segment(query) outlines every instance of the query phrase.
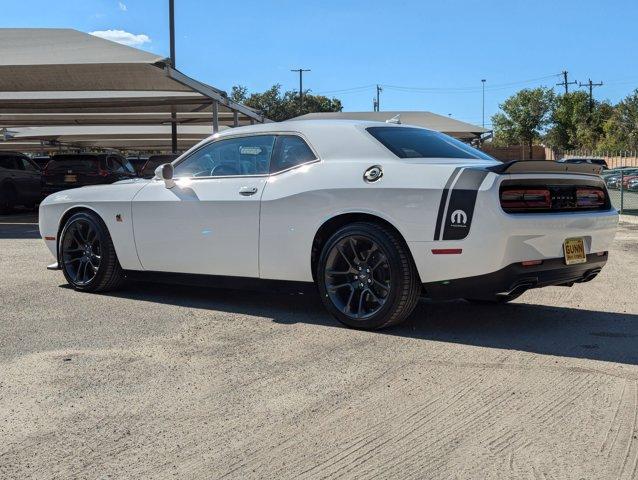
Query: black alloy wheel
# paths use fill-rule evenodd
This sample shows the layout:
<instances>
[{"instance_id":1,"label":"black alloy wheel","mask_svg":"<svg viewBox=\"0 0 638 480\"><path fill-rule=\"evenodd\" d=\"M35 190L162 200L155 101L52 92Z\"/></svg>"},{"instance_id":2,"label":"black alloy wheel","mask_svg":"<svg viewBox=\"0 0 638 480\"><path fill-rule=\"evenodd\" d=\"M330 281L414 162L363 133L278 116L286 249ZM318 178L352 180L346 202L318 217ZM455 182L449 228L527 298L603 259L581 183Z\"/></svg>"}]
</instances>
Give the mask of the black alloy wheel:
<instances>
[{"instance_id":1,"label":"black alloy wheel","mask_svg":"<svg viewBox=\"0 0 638 480\"><path fill-rule=\"evenodd\" d=\"M316 272L318 288L324 304L330 313L343 323L351 327L365 329L377 329L400 323L412 312L418 300L421 290L421 286L417 271L407 246L397 233L387 227L371 222L358 222L344 226L336 231L326 242L320 255Z\"/></svg>"},{"instance_id":2,"label":"black alloy wheel","mask_svg":"<svg viewBox=\"0 0 638 480\"><path fill-rule=\"evenodd\" d=\"M93 222L86 218L79 218L68 224L62 244L62 260L66 272L70 278L73 285L81 286L85 286L91 282L95 277L99 269L102 256L102 246L97 229Z\"/></svg>"},{"instance_id":3,"label":"black alloy wheel","mask_svg":"<svg viewBox=\"0 0 638 480\"><path fill-rule=\"evenodd\" d=\"M391 272L387 256L374 240L360 235L351 235L342 238L335 244L329 253L325 268L326 288L331 301L342 313L356 319L362 319L375 314L382 308L386 301L391 288Z\"/></svg>"},{"instance_id":4,"label":"black alloy wheel","mask_svg":"<svg viewBox=\"0 0 638 480\"><path fill-rule=\"evenodd\" d=\"M59 259L60 265L66 279L75 290L95 292L117 289L124 280L124 275L116 255L112 240L106 226L100 217L93 212L83 211L71 216L63 227L59 242Z\"/></svg>"}]
</instances>

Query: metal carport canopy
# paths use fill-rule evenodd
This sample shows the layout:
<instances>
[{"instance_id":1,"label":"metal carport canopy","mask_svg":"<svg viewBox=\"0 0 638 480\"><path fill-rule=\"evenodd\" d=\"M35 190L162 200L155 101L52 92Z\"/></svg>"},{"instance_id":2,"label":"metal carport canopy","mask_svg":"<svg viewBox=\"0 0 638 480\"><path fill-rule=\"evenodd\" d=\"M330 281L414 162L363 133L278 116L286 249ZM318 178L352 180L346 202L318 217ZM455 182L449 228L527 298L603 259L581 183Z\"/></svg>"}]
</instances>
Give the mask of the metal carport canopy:
<instances>
[{"instance_id":1,"label":"metal carport canopy","mask_svg":"<svg viewBox=\"0 0 638 480\"><path fill-rule=\"evenodd\" d=\"M19 145L38 140L42 140L49 146L60 144L67 148L110 148L126 150L163 150L170 149L171 143L171 131L170 126L162 125L145 125L123 126L64 126L42 127L14 128L10 130L8 140L0 144L5 149L12 149L10 145L15 145L15 150L19 150ZM181 149L187 149L211 135L211 125L185 125L180 128L178 143ZM220 131L230 127L220 126Z\"/></svg>"},{"instance_id":2,"label":"metal carport canopy","mask_svg":"<svg viewBox=\"0 0 638 480\"><path fill-rule=\"evenodd\" d=\"M20 102L26 98L6 93L0 100L0 116L19 113L69 113L68 108L74 108L95 113L122 107L122 92L136 92L128 94L129 105L139 113L148 113L148 109L165 106L160 111L169 111L168 106L186 105L183 98L165 92L184 92L188 95L198 94L200 101L193 97L191 105L210 109L214 130L218 127L218 111L222 108L232 113L235 121L240 114L254 122L264 122L263 116L254 110L230 100L224 92L189 77L171 67L168 60L155 54L126 46L71 29L0 29L0 92L19 92L32 95L32 102ZM57 100L62 102L54 106L44 92L58 92ZM78 100L78 91L88 93L83 102ZM106 92L101 95L88 92ZM10 125L8 121L2 120L4 125ZM153 94L144 94L140 92L156 92ZM136 103L137 98L144 101Z\"/></svg>"},{"instance_id":3,"label":"metal carport canopy","mask_svg":"<svg viewBox=\"0 0 638 480\"><path fill-rule=\"evenodd\" d=\"M32 92L0 92L0 127L42 126L61 125L136 125L167 124L171 122L171 112L175 112L177 123L211 123L213 114L212 100L198 93L178 91L56 91ZM219 125L235 126L235 119L238 125L249 123L255 120L221 104L218 109Z\"/></svg>"}]
</instances>

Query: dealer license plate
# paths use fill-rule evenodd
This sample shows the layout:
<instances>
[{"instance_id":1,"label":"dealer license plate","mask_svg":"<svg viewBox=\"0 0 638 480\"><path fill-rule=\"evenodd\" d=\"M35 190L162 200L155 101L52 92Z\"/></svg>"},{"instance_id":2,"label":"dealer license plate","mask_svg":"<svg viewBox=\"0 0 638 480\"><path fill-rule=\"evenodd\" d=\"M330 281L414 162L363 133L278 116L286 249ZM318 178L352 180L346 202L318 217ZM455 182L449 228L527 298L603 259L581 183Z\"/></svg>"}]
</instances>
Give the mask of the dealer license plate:
<instances>
[{"instance_id":1,"label":"dealer license plate","mask_svg":"<svg viewBox=\"0 0 638 480\"><path fill-rule=\"evenodd\" d=\"M64 181L68 183L77 182L77 175L65 175L64 177Z\"/></svg>"},{"instance_id":2,"label":"dealer license plate","mask_svg":"<svg viewBox=\"0 0 638 480\"><path fill-rule=\"evenodd\" d=\"M565 240L563 245L565 262L568 265L577 264L586 262L586 256L584 246L584 242L583 238L569 238Z\"/></svg>"}]
</instances>

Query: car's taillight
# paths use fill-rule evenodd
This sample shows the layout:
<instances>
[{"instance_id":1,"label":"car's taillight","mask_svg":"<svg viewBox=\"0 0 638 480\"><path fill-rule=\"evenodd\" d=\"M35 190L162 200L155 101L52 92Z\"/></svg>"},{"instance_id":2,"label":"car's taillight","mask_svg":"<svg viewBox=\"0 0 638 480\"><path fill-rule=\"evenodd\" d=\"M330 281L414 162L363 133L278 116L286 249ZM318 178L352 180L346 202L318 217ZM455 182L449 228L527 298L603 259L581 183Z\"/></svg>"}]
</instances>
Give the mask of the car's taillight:
<instances>
[{"instance_id":1,"label":"car's taillight","mask_svg":"<svg viewBox=\"0 0 638 480\"><path fill-rule=\"evenodd\" d=\"M503 189L501 192L501 197L500 199L502 207L506 210L541 209L547 209L551 208L551 197L549 189L529 189L513 188L511 189Z\"/></svg>"},{"instance_id":2,"label":"car's taillight","mask_svg":"<svg viewBox=\"0 0 638 480\"><path fill-rule=\"evenodd\" d=\"M604 192L600 189L594 189L578 188L576 191L576 195L577 207L599 207L605 205L605 196Z\"/></svg>"}]
</instances>

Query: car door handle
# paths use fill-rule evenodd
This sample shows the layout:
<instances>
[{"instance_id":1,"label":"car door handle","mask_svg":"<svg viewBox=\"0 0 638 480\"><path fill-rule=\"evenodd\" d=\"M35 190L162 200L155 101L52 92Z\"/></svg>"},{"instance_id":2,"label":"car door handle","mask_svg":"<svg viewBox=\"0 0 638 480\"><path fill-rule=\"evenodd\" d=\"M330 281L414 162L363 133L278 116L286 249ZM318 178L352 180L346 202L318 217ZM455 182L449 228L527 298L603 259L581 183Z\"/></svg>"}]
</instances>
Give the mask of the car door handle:
<instances>
[{"instance_id":1,"label":"car door handle","mask_svg":"<svg viewBox=\"0 0 638 480\"><path fill-rule=\"evenodd\" d=\"M239 191L240 195L245 196L250 196L255 194L256 192L257 194L258 188L256 187L241 187Z\"/></svg>"}]
</instances>

